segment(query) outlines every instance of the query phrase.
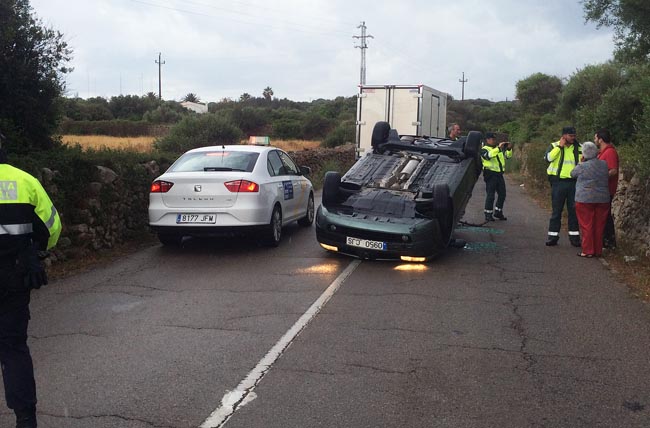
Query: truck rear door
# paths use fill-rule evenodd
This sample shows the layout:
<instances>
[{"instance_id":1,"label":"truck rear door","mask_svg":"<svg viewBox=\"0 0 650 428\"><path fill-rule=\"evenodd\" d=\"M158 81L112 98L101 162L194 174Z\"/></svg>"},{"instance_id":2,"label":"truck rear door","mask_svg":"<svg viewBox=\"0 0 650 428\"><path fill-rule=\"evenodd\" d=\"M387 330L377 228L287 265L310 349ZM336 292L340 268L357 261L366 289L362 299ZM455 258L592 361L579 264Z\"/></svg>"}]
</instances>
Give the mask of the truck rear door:
<instances>
[{"instance_id":1,"label":"truck rear door","mask_svg":"<svg viewBox=\"0 0 650 428\"><path fill-rule=\"evenodd\" d=\"M391 127L397 130L400 135L411 135L422 136L420 129L422 114L420 106L421 97L420 96L420 89L416 87L396 87L392 89L391 104L389 120Z\"/></svg>"},{"instance_id":2,"label":"truck rear door","mask_svg":"<svg viewBox=\"0 0 650 428\"><path fill-rule=\"evenodd\" d=\"M371 138L374 126L379 121L388 121L388 111L389 89L380 87L366 88L361 86L357 106L357 139L359 151L358 155L361 156L371 152Z\"/></svg>"}]
</instances>

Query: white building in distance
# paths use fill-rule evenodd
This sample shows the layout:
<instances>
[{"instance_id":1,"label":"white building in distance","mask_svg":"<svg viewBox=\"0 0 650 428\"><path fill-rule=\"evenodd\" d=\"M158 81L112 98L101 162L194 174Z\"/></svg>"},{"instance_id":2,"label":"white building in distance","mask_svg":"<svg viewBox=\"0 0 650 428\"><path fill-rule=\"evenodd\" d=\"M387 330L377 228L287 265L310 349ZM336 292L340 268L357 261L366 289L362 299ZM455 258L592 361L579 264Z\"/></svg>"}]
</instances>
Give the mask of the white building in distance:
<instances>
[{"instance_id":1,"label":"white building in distance","mask_svg":"<svg viewBox=\"0 0 650 428\"><path fill-rule=\"evenodd\" d=\"M187 109L195 112L201 114L208 113L208 108L207 104L197 103L186 101L180 103L183 107Z\"/></svg>"}]
</instances>

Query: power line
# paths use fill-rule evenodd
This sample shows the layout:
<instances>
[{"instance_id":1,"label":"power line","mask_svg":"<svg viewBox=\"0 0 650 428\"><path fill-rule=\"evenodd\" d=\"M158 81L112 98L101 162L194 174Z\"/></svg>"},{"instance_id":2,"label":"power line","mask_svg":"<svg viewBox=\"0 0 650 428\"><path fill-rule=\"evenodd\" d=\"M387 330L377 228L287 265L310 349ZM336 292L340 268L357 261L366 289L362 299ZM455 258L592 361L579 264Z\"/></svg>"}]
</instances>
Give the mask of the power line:
<instances>
[{"instance_id":1,"label":"power line","mask_svg":"<svg viewBox=\"0 0 650 428\"><path fill-rule=\"evenodd\" d=\"M371 35L366 35L366 31L365 20L357 28L361 29L361 36L353 36L353 38L360 39L360 45L354 48L361 48L361 56L360 79L360 84L365 86L366 80L366 50L368 47L365 39L371 38L375 38Z\"/></svg>"}]
</instances>

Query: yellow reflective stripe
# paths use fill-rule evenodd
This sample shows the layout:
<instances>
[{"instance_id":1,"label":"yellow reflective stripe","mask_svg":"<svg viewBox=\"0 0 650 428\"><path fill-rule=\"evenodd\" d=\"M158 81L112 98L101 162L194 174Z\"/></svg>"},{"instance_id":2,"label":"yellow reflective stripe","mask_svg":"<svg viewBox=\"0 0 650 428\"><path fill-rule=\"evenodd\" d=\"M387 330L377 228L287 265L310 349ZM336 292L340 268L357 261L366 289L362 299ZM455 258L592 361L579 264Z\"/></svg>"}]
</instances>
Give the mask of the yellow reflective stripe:
<instances>
[{"instance_id":1,"label":"yellow reflective stripe","mask_svg":"<svg viewBox=\"0 0 650 428\"><path fill-rule=\"evenodd\" d=\"M8 234L9 235L22 235L31 233L33 231L33 227L31 223L27 223L25 224L18 224L0 225L0 235Z\"/></svg>"},{"instance_id":2,"label":"yellow reflective stripe","mask_svg":"<svg viewBox=\"0 0 650 428\"><path fill-rule=\"evenodd\" d=\"M48 239L47 248L49 249L55 246L58 240L62 227L60 218L48 195L38 180L26 172L7 164L0 164L0 176L4 178L10 178L14 184L15 194L11 192L4 192L12 196L12 203L24 203L32 205L36 214L47 227L50 235ZM0 190L0 196L4 191Z\"/></svg>"}]
</instances>

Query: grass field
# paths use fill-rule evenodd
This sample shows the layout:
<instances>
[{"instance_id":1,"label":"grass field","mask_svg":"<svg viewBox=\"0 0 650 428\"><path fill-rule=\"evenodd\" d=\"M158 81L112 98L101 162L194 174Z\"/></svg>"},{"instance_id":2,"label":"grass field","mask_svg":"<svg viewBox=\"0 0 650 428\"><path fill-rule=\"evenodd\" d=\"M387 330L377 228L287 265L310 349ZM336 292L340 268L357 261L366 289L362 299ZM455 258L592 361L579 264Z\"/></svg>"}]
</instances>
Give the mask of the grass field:
<instances>
[{"instance_id":1,"label":"grass field","mask_svg":"<svg viewBox=\"0 0 650 428\"><path fill-rule=\"evenodd\" d=\"M61 137L64 144L72 146L78 144L84 149L93 149L97 150L106 149L121 150L147 153L152 151L152 145L156 137L116 137L96 135L65 135ZM313 149L320 146L320 141L308 140L271 140L271 145L275 146L287 151L293 151L305 149ZM248 141L242 141L243 145Z\"/></svg>"}]
</instances>

